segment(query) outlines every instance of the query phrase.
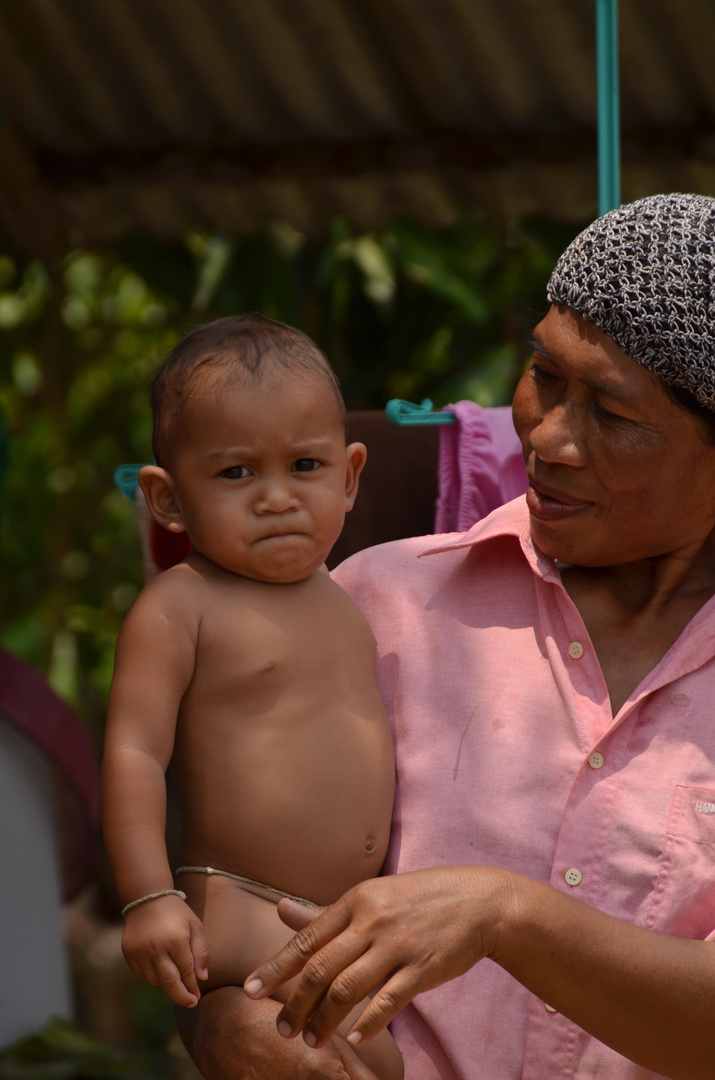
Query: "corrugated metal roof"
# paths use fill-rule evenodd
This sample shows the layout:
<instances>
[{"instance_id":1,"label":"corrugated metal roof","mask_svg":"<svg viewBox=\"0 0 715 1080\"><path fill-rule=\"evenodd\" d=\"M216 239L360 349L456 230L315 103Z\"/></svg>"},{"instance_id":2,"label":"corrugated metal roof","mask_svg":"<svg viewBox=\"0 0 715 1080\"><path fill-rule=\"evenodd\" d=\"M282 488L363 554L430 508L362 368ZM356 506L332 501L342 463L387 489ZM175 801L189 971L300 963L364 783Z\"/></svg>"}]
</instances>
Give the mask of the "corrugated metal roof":
<instances>
[{"instance_id":1,"label":"corrugated metal roof","mask_svg":"<svg viewBox=\"0 0 715 1080\"><path fill-rule=\"evenodd\" d=\"M540 212L577 220L591 217L597 209L594 0L100 0L0 0L0 111L6 123L0 137L0 213L29 245L44 249L110 241L138 225L170 237L198 225L239 235L267 218L283 218L304 232L319 232L333 213L344 213L361 229L374 228L402 213L444 225L475 206L500 215ZM620 0L624 199L668 188L715 192L715 4L710 0Z\"/></svg>"}]
</instances>

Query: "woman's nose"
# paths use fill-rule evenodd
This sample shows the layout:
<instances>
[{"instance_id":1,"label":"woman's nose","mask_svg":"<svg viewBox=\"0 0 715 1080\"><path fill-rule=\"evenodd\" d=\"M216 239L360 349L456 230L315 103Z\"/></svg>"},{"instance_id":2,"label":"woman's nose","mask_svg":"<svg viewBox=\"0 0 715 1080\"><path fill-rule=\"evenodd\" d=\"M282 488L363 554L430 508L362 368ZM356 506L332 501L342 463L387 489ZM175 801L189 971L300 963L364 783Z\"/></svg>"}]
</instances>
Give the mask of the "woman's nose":
<instances>
[{"instance_id":1,"label":"woman's nose","mask_svg":"<svg viewBox=\"0 0 715 1080\"><path fill-rule=\"evenodd\" d=\"M562 464L578 467L585 464L585 453L577 419L573 411L569 406L559 403L544 413L531 428L529 436L529 445L539 459L545 463Z\"/></svg>"}]
</instances>

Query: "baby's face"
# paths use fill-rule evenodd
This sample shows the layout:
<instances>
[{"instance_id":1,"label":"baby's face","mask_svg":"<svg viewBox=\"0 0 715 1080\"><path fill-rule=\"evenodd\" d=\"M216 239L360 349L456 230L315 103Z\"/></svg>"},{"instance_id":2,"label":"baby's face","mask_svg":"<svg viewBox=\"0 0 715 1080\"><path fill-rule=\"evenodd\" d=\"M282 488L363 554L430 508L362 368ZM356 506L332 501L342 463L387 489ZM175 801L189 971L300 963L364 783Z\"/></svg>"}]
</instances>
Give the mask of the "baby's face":
<instances>
[{"instance_id":1,"label":"baby's face","mask_svg":"<svg viewBox=\"0 0 715 1080\"><path fill-rule=\"evenodd\" d=\"M200 380L181 412L185 435L171 465L182 522L195 550L222 568L250 579L287 584L308 577L320 567L340 533L346 512L352 505L364 451L359 443L347 448L338 407L329 385L319 375L294 378L277 371L257 382L246 376L237 383L221 370ZM360 446L357 462L354 446Z\"/></svg>"}]
</instances>

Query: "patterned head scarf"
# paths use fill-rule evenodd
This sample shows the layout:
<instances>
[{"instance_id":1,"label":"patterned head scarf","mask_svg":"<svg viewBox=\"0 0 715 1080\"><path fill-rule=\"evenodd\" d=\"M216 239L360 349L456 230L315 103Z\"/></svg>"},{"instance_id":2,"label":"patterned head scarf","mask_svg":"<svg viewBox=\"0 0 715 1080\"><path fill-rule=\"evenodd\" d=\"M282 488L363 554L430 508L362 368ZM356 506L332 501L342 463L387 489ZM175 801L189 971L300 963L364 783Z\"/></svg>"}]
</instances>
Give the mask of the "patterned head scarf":
<instances>
[{"instance_id":1,"label":"patterned head scarf","mask_svg":"<svg viewBox=\"0 0 715 1080\"><path fill-rule=\"evenodd\" d=\"M559 259L546 289L549 302L568 305L609 335L626 354L658 375L666 383L689 390L701 405L715 413L715 198L682 193L647 197L612 211L597 219L574 240Z\"/></svg>"}]
</instances>

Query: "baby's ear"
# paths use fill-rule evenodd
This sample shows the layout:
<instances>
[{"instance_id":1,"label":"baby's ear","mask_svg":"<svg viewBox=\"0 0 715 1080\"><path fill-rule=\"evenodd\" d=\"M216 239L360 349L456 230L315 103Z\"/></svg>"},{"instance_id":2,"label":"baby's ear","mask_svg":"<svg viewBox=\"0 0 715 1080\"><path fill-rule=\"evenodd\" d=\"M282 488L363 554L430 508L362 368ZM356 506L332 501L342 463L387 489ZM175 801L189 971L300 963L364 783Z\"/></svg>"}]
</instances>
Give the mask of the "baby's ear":
<instances>
[{"instance_id":1,"label":"baby's ear","mask_svg":"<svg viewBox=\"0 0 715 1080\"><path fill-rule=\"evenodd\" d=\"M357 494L359 483L359 478L366 461L367 453L365 445L359 442L349 444L346 448L347 467L346 472L345 497L345 512L352 510Z\"/></svg>"},{"instance_id":2,"label":"baby's ear","mask_svg":"<svg viewBox=\"0 0 715 1080\"><path fill-rule=\"evenodd\" d=\"M185 526L177 498L174 480L168 471L158 466L152 465L146 465L139 470L138 477L139 484L143 492L153 519L164 528L173 533L181 533L185 531Z\"/></svg>"}]
</instances>

